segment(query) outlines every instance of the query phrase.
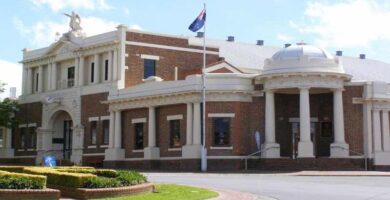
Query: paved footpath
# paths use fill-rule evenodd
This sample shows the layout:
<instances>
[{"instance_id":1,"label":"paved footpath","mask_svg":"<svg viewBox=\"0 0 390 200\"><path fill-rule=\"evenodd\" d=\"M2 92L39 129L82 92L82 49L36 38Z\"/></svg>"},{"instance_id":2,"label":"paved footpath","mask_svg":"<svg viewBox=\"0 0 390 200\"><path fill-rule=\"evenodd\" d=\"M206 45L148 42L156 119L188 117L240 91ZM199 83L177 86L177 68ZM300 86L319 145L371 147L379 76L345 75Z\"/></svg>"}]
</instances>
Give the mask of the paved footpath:
<instances>
[{"instance_id":1,"label":"paved footpath","mask_svg":"<svg viewBox=\"0 0 390 200\"><path fill-rule=\"evenodd\" d=\"M219 196L211 200L276 200L273 198L262 196L256 195L258 196L249 193L245 193L237 191L229 190L224 190L209 188L219 193Z\"/></svg>"}]
</instances>

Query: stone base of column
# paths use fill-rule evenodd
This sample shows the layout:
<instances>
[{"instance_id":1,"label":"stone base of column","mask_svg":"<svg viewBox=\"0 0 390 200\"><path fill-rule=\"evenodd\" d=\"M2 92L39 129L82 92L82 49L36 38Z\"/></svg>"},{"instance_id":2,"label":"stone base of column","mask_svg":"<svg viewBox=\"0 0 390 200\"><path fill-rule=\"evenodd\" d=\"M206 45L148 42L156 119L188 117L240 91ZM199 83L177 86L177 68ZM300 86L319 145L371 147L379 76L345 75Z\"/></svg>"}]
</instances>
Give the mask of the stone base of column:
<instances>
[{"instance_id":1,"label":"stone base of column","mask_svg":"<svg viewBox=\"0 0 390 200\"><path fill-rule=\"evenodd\" d=\"M37 153L35 159L35 164L37 165L41 165L43 162L44 151L45 152L44 150L37 150Z\"/></svg>"},{"instance_id":2,"label":"stone base of column","mask_svg":"<svg viewBox=\"0 0 390 200\"><path fill-rule=\"evenodd\" d=\"M332 143L330 146L330 157L333 158L344 158L349 157L349 145L345 143Z\"/></svg>"},{"instance_id":3,"label":"stone base of column","mask_svg":"<svg viewBox=\"0 0 390 200\"><path fill-rule=\"evenodd\" d=\"M156 147L148 147L144 148L144 158L147 160L157 159L160 158L160 148Z\"/></svg>"},{"instance_id":4,"label":"stone base of column","mask_svg":"<svg viewBox=\"0 0 390 200\"><path fill-rule=\"evenodd\" d=\"M298 145L298 158L312 158L314 157L314 153L313 148L314 150L313 143L310 141L306 141L304 142L299 142Z\"/></svg>"},{"instance_id":5,"label":"stone base of column","mask_svg":"<svg viewBox=\"0 0 390 200\"><path fill-rule=\"evenodd\" d=\"M81 149L73 149L70 157L71 162L73 162L73 164L78 165L82 165L83 150Z\"/></svg>"},{"instance_id":6,"label":"stone base of column","mask_svg":"<svg viewBox=\"0 0 390 200\"><path fill-rule=\"evenodd\" d=\"M120 148L110 148L105 150L105 159L104 159L105 161L114 160L123 160L125 157L125 150Z\"/></svg>"},{"instance_id":7,"label":"stone base of column","mask_svg":"<svg viewBox=\"0 0 390 200\"><path fill-rule=\"evenodd\" d=\"M199 158L201 157L201 153L202 145L186 145L182 147L182 157L185 158Z\"/></svg>"},{"instance_id":8,"label":"stone base of column","mask_svg":"<svg viewBox=\"0 0 390 200\"><path fill-rule=\"evenodd\" d=\"M14 156L14 149L8 148L4 148L6 149L0 149L0 158L13 158Z\"/></svg>"},{"instance_id":9,"label":"stone base of column","mask_svg":"<svg viewBox=\"0 0 390 200\"><path fill-rule=\"evenodd\" d=\"M379 165L390 166L390 151L383 151L381 152L375 152L374 155L374 165Z\"/></svg>"},{"instance_id":10,"label":"stone base of column","mask_svg":"<svg viewBox=\"0 0 390 200\"><path fill-rule=\"evenodd\" d=\"M265 143L263 148L262 157L267 158L280 158L280 145L277 143Z\"/></svg>"}]
</instances>

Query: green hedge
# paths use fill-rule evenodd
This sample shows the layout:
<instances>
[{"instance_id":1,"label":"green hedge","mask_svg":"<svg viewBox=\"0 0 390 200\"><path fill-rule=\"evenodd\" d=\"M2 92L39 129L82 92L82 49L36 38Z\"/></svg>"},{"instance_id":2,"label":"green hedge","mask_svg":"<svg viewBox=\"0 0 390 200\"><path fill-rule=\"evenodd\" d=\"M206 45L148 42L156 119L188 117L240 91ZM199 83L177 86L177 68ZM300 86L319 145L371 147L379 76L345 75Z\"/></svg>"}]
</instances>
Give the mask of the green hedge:
<instances>
[{"instance_id":1,"label":"green hedge","mask_svg":"<svg viewBox=\"0 0 390 200\"><path fill-rule=\"evenodd\" d=\"M103 169L85 168L54 168L56 171L74 173L92 174L94 174L98 176L102 176L112 178L114 178L118 176L118 172L114 170L108 169Z\"/></svg>"},{"instance_id":2,"label":"green hedge","mask_svg":"<svg viewBox=\"0 0 390 200\"><path fill-rule=\"evenodd\" d=\"M83 188L109 188L120 187L122 186L120 181L114 178L99 177L95 177L90 179L84 184Z\"/></svg>"},{"instance_id":3,"label":"green hedge","mask_svg":"<svg viewBox=\"0 0 390 200\"><path fill-rule=\"evenodd\" d=\"M68 187L77 188L83 187L86 182L90 179L96 177L96 175L90 174L75 173L63 172L58 171L52 168L44 167L27 167L22 171L25 173L32 174L43 175L47 177L47 184L51 185L55 185Z\"/></svg>"},{"instance_id":4,"label":"green hedge","mask_svg":"<svg viewBox=\"0 0 390 200\"><path fill-rule=\"evenodd\" d=\"M46 187L46 178L45 176L37 175L31 175L27 174L15 173L4 171L0 171L0 189L42 189Z\"/></svg>"},{"instance_id":5,"label":"green hedge","mask_svg":"<svg viewBox=\"0 0 390 200\"><path fill-rule=\"evenodd\" d=\"M137 172L133 171L118 170L118 177L115 178L120 181L122 186L127 186L141 184L147 182L147 178L143 175Z\"/></svg>"},{"instance_id":6,"label":"green hedge","mask_svg":"<svg viewBox=\"0 0 390 200\"><path fill-rule=\"evenodd\" d=\"M13 172L19 173L23 173L23 168L26 166L0 166L0 170L4 171Z\"/></svg>"}]
</instances>

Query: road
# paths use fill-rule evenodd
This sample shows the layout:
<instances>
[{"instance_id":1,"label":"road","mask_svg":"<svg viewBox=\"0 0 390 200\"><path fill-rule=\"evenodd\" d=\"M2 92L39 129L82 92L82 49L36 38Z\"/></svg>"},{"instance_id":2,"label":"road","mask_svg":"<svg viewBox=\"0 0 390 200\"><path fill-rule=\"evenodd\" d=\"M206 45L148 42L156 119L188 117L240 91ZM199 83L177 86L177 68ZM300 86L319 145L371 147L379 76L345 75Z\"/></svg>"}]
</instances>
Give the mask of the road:
<instances>
[{"instance_id":1,"label":"road","mask_svg":"<svg viewBox=\"0 0 390 200\"><path fill-rule=\"evenodd\" d=\"M282 200L372 200L390 200L390 177L356 177L334 176L297 176L278 174L219 174L187 173L145 173L148 177L150 181L160 183L173 183L220 189L229 190L234 190L242 192L251 193L255 195L262 195Z\"/></svg>"}]
</instances>

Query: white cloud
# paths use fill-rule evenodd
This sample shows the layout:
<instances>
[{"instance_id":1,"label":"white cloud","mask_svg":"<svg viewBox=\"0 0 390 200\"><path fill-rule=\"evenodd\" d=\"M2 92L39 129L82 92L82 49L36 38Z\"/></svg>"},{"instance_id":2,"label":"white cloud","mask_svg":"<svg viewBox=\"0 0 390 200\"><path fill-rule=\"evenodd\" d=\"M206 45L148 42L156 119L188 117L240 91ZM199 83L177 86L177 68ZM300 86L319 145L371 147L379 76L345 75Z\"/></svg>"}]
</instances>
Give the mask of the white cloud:
<instances>
[{"instance_id":1,"label":"white cloud","mask_svg":"<svg viewBox=\"0 0 390 200\"><path fill-rule=\"evenodd\" d=\"M314 42L320 46L343 47L363 47L369 45L373 42L380 40L390 40L390 26L388 25L390 21L390 10L383 5L380 5L376 0L345 0L340 2L331 4L322 2L312 2L307 4L304 14L304 20L299 22L290 21L290 25L302 33L313 34L317 38Z\"/></svg>"},{"instance_id":2,"label":"white cloud","mask_svg":"<svg viewBox=\"0 0 390 200\"><path fill-rule=\"evenodd\" d=\"M64 19L62 22L46 21L39 21L34 24L30 26L26 25L18 18L14 18L13 22L15 26L21 35L28 39L29 43L34 48L46 46L54 42L57 32L61 34L67 32L69 29L68 25L68 21ZM116 28L120 23L95 17L82 17L81 20L82 20L81 25L85 33L89 36L95 35L110 31L116 30ZM137 30L143 29L138 25L132 25L128 28L139 29Z\"/></svg>"},{"instance_id":3,"label":"white cloud","mask_svg":"<svg viewBox=\"0 0 390 200\"><path fill-rule=\"evenodd\" d=\"M39 7L44 6L46 5L50 7L51 10L56 11L62 10L66 8L77 9L99 10L109 10L113 7L108 4L107 4L105 0L31 0L31 2L35 5Z\"/></svg>"},{"instance_id":4,"label":"white cloud","mask_svg":"<svg viewBox=\"0 0 390 200\"><path fill-rule=\"evenodd\" d=\"M2 99L8 97L9 97L9 88L12 87L16 87L17 89L17 95L18 97L21 93L22 77L22 65L18 63L11 62L3 60L0 59L0 72L1 70L0 77L0 82L8 84L5 86L5 90L4 92L0 94L0 98Z\"/></svg>"},{"instance_id":5,"label":"white cloud","mask_svg":"<svg viewBox=\"0 0 390 200\"><path fill-rule=\"evenodd\" d=\"M277 39L282 41L285 42L290 42L294 39L290 36L285 34L279 33L278 33L276 37L277 37Z\"/></svg>"}]
</instances>

